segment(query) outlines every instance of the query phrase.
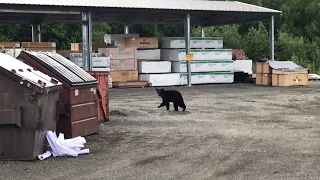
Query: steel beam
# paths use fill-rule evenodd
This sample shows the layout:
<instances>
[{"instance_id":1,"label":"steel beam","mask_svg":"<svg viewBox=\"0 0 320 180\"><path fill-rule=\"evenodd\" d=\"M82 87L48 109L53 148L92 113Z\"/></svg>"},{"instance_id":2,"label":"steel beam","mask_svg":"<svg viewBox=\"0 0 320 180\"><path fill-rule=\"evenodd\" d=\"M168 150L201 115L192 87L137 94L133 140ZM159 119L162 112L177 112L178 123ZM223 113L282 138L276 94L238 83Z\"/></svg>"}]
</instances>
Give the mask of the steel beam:
<instances>
[{"instance_id":1,"label":"steel beam","mask_svg":"<svg viewBox=\"0 0 320 180\"><path fill-rule=\"evenodd\" d=\"M91 12L84 12L86 11L82 12L82 51L83 69L87 71L91 71L92 69L92 27L91 16Z\"/></svg>"},{"instance_id":2,"label":"steel beam","mask_svg":"<svg viewBox=\"0 0 320 180\"><path fill-rule=\"evenodd\" d=\"M185 18L184 28L185 38L186 55L189 54L190 54L190 14L187 14ZM187 61L187 71L188 75L187 78L188 86L191 86L191 62L189 61Z\"/></svg>"},{"instance_id":3,"label":"steel beam","mask_svg":"<svg viewBox=\"0 0 320 180\"><path fill-rule=\"evenodd\" d=\"M79 15L80 13L80 11L66 11L50 10L26 10L10 9L0 9L0 13L23 13L40 14L72 14Z\"/></svg>"},{"instance_id":4,"label":"steel beam","mask_svg":"<svg viewBox=\"0 0 320 180\"><path fill-rule=\"evenodd\" d=\"M203 24L201 27L201 37L204 38L205 36L205 30ZM206 48L201 48L204 49Z\"/></svg>"},{"instance_id":5,"label":"steel beam","mask_svg":"<svg viewBox=\"0 0 320 180\"><path fill-rule=\"evenodd\" d=\"M129 25L126 24L124 27L124 34L129 34Z\"/></svg>"},{"instance_id":6,"label":"steel beam","mask_svg":"<svg viewBox=\"0 0 320 180\"><path fill-rule=\"evenodd\" d=\"M272 15L270 19L269 26L269 41L270 45L269 43L270 48L269 46L270 50L270 60L274 60L274 55L275 51L274 53L275 49L274 51L275 46L274 43L275 39L274 35L275 37L274 32L274 16Z\"/></svg>"},{"instance_id":7,"label":"steel beam","mask_svg":"<svg viewBox=\"0 0 320 180\"><path fill-rule=\"evenodd\" d=\"M33 24L31 25L32 29L32 42L41 42L41 25L39 24Z\"/></svg>"},{"instance_id":8,"label":"steel beam","mask_svg":"<svg viewBox=\"0 0 320 180\"><path fill-rule=\"evenodd\" d=\"M204 38L205 37L205 33L204 26L201 26L201 37Z\"/></svg>"}]
</instances>

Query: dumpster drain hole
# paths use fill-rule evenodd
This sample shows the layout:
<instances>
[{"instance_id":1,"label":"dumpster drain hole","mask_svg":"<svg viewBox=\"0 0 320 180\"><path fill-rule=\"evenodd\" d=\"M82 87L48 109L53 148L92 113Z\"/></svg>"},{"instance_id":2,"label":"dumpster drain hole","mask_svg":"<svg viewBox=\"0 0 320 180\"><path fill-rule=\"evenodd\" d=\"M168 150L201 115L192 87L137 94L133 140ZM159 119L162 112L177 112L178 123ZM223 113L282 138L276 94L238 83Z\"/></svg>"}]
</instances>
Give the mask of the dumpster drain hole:
<instances>
[{"instance_id":1,"label":"dumpster drain hole","mask_svg":"<svg viewBox=\"0 0 320 180\"><path fill-rule=\"evenodd\" d=\"M23 70L21 69L18 70L21 72L23 72Z\"/></svg>"},{"instance_id":2,"label":"dumpster drain hole","mask_svg":"<svg viewBox=\"0 0 320 180\"><path fill-rule=\"evenodd\" d=\"M16 73L16 70L12 69L11 72Z\"/></svg>"},{"instance_id":3,"label":"dumpster drain hole","mask_svg":"<svg viewBox=\"0 0 320 180\"><path fill-rule=\"evenodd\" d=\"M31 69L27 69L27 71L31 72Z\"/></svg>"}]
</instances>

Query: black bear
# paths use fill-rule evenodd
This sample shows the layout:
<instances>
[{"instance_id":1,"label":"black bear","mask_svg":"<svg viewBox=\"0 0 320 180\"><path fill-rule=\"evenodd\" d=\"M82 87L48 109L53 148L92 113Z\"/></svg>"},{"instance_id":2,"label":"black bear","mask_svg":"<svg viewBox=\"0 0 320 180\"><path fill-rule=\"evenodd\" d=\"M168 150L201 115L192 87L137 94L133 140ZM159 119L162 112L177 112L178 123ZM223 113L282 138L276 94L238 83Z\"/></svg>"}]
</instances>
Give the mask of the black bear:
<instances>
[{"instance_id":1,"label":"black bear","mask_svg":"<svg viewBox=\"0 0 320 180\"><path fill-rule=\"evenodd\" d=\"M169 110L170 104L170 102L173 102L175 111L178 111L178 106L184 109L182 110L185 111L186 107L182 96L181 93L176 90L172 90L156 89L158 96L160 96L161 97L163 102L157 107L159 108L165 106L166 106L167 110Z\"/></svg>"}]
</instances>

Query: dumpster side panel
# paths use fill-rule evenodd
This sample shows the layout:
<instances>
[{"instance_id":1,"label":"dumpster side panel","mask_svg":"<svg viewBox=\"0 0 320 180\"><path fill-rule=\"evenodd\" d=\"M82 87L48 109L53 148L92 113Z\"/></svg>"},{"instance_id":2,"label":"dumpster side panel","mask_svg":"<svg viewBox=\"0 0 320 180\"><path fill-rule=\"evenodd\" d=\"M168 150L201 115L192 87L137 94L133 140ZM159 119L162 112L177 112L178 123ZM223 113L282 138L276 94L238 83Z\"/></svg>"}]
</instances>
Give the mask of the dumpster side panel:
<instances>
[{"instance_id":1,"label":"dumpster side panel","mask_svg":"<svg viewBox=\"0 0 320 180\"><path fill-rule=\"evenodd\" d=\"M11 80L7 77L0 74L0 139L0 160L31 160L34 148L33 146L34 138L34 132L32 132L33 116L24 116L28 106L32 108L27 101L27 97L31 96L32 91L31 90L20 85L16 82ZM14 113L21 113L20 117L13 119L12 115ZM7 115L11 110L12 114ZM16 125L20 123L20 127Z\"/></svg>"},{"instance_id":2,"label":"dumpster side panel","mask_svg":"<svg viewBox=\"0 0 320 180\"><path fill-rule=\"evenodd\" d=\"M50 130L54 132L56 131L56 124L59 117L59 91L52 91L54 92L49 92L49 94L35 97L37 98L37 103L40 107L40 111L35 111L40 114L39 115L41 120L37 126L37 128L35 132L35 136L34 153L33 155L35 158L40 154L44 153L46 149L45 146L46 142L46 134L48 130Z\"/></svg>"},{"instance_id":3,"label":"dumpster side panel","mask_svg":"<svg viewBox=\"0 0 320 180\"><path fill-rule=\"evenodd\" d=\"M57 112L57 103L59 96L59 91L51 91L48 95L37 94L33 100L28 99L32 96L32 90L25 87L1 74L0 75L0 160L32 160L36 159L38 155L43 153L45 149L46 136L46 131L51 130L55 130L56 126Z\"/></svg>"},{"instance_id":4,"label":"dumpster side panel","mask_svg":"<svg viewBox=\"0 0 320 180\"><path fill-rule=\"evenodd\" d=\"M92 86L86 86L79 88L74 88L70 90L70 95L69 93L70 98L71 108L71 123L72 137L89 135L98 132L99 123L98 122L98 111L97 113L98 105L98 100L96 96L96 85Z\"/></svg>"}]
</instances>

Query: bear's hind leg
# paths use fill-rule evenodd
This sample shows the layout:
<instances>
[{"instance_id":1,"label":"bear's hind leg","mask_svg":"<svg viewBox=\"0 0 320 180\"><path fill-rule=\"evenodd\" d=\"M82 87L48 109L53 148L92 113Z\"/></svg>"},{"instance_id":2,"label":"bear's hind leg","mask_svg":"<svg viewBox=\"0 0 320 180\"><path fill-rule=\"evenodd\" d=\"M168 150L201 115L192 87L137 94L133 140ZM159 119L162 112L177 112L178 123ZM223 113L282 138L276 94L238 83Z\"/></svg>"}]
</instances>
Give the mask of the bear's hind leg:
<instances>
[{"instance_id":1,"label":"bear's hind leg","mask_svg":"<svg viewBox=\"0 0 320 180\"><path fill-rule=\"evenodd\" d=\"M175 101L174 104L173 102L175 111L178 111L178 105Z\"/></svg>"}]
</instances>

